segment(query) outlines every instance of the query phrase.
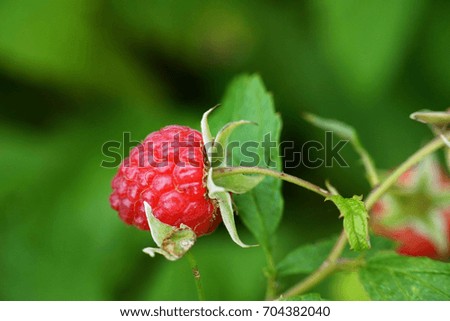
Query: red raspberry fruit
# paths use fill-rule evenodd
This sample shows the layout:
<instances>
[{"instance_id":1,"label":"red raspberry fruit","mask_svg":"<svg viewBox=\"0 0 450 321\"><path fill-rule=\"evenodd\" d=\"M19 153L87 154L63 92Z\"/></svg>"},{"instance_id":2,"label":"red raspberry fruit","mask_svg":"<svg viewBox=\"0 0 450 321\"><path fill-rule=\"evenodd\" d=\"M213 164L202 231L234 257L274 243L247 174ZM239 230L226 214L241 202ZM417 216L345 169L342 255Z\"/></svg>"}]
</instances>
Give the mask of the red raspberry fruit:
<instances>
[{"instance_id":1,"label":"red raspberry fruit","mask_svg":"<svg viewBox=\"0 0 450 321\"><path fill-rule=\"evenodd\" d=\"M435 259L450 259L450 179L434 159L431 158L404 173L389 192L376 203L372 209L371 224L375 233L391 239L398 243L397 252L402 255L415 256L425 256Z\"/></svg>"},{"instance_id":2,"label":"red raspberry fruit","mask_svg":"<svg viewBox=\"0 0 450 321\"><path fill-rule=\"evenodd\" d=\"M152 208L154 216L164 223L178 228L182 223L188 226L199 236L213 232L221 221L221 217L216 202L208 198L205 179L206 170L203 143L201 133L188 127L180 126L167 126L159 131L149 134L143 142L131 150L129 157L124 160L112 182L113 191L110 197L110 201L112 208L118 211L121 219L125 222L144 230L149 230L143 202L146 201Z\"/></svg>"}]
</instances>

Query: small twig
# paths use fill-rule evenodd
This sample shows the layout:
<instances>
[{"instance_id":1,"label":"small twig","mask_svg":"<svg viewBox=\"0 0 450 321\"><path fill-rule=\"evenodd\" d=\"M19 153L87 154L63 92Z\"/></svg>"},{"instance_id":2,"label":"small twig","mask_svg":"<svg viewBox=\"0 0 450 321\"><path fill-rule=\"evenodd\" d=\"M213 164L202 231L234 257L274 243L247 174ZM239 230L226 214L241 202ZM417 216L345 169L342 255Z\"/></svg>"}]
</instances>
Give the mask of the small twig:
<instances>
[{"instance_id":1,"label":"small twig","mask_svg":"<svg viewBox=\"0 0 450 321\"><path fill-rule=\"evenodd\" d=\"M213 171L214 178L219 178L219 177L235 175L240 174L256 174L274 177L294 184L316 193L324 197L332 196L330 192L310 182L294 176L285 173L270 169L265 168L253 167L221 167L219 168L215 168Z\"/></svg>"}]
</instances>

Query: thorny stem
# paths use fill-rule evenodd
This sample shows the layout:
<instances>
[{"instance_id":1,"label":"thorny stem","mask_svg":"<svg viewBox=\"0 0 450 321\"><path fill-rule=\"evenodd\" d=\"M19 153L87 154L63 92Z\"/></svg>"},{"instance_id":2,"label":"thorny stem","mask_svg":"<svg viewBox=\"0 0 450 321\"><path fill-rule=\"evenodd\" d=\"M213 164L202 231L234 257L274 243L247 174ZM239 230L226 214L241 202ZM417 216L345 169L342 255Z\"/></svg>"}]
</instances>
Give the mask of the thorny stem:
<instances>
[{"instance_id":1,"label":"thorny stem","mask_svg":"<svg viewBox=\"0 0 450 321\"><path fill-rule=\"evenodd\" d=\"M318 269L306 278L289 289L280 296L285 298L304 293L319 283L332 273L340 266L339 259L347 243L347 238L344 230L342 231L333 248L326 259ZM400 176L427 156L445 145L445 141L440 137L437 137L417 151L399 166L378 186L371 191L365 201L366 208L369 211L372 207L397 180ZM446 133L447 137L450 133Z\"/></svg>"},{"instance_id":2,"label":"thorny stem","mask_svg":"<svg viewBox=\"0 0 450 321\"><path fill-rule=\"evenodd\" d=\"M274 177L294 184L316 193L324 197L328 197L332 195L330 192L312 183L302 179L285 173L270 169L265 168L253 167L222 167L220 168L215 168L213 171L214 178L239 174L257 174Z\"/></svg>"},{"instance_id":3,"label":"thorny stem","mask_svg":"<svg viewBox=\"0 0 450 321\"><path fill-rule=\"evenodd\" d=\"M205 296L203 288L201 282L201 278L197 263L191 251L186 252L186 256L189 262L193 275L197 291L199 301L203 301L205 300Z\"/></svg>"}]
</instances>

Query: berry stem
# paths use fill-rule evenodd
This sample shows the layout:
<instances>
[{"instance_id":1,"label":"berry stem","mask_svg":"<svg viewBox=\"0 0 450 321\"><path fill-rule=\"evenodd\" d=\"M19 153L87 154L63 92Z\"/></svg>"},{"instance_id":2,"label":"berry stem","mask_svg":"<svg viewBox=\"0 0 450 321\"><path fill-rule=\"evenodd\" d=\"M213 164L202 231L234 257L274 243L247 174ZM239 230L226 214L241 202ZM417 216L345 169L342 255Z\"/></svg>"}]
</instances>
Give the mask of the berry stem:
<instances>
[{"instance_id":1,"label":"berry stem","mask_svg":"<svg viewBox=\"0 0 450 321\"><path fill-rule=\"evenodd\" d=\"M205 301L205 295L201 282L201 277L196 260L192 253L192 251L187 251L186 256L189 262L191 268L195 283L199 300L201 301Z\"/></svg>"},{"instance_id":2,"label":"berry stem","mask_svg":"<svg viewBox=\"0 0 450 321\"><path fill-rule=\"evenodd\" d=\"M294 176L285 173L270 169L265 168L253 167L222 167L218 168L213 168L213 178L219 178L219 177L235 175L240 174L257 174L261 175L274 177L294 184L316 193L324 197L328 197L332 195L330 192L310 182Z\"/></svg>"}]
</instances>

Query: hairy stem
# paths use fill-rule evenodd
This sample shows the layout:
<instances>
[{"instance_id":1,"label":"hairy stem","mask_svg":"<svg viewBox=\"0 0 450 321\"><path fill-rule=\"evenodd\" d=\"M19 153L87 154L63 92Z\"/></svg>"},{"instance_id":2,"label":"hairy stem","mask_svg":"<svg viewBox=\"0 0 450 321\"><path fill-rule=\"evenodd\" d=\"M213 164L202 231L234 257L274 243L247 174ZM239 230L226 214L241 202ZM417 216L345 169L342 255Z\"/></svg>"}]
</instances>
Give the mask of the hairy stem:
<instances>
[{"instance_id":1,"label":"hairy stem","mask_svg":"<svg viewBox=\"0 0 450 321\"><path fill-rule=\"evenodd\" d=\"M312 183L302 179L285 173L270 169L265 168L253 167L221 167L219 168L214 168L213 173L214 178L219 178L219 177L235 175L240 174L256 174L274 177L294 184L316 193L324 197L332 196L330 192Z\"/></svg>"},{"instance_id":2,"label":"hairy stem","mask_svg":"<svg viewBox=\"0 0 450 321\"><path fill-rule=\"evenodd\" d=\"M186 256L189 262L193 275L197 291L198 298L201 302L205 300L205 296L203 288L201 282L201 278L200 274L196 260L191 251L186 252Z\"/></svg>"}]
</instances>

